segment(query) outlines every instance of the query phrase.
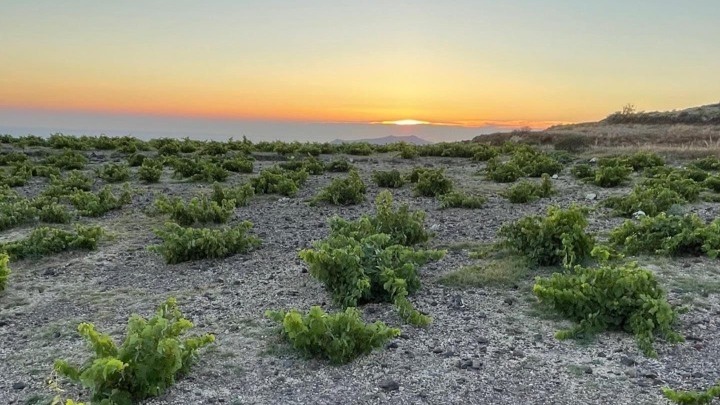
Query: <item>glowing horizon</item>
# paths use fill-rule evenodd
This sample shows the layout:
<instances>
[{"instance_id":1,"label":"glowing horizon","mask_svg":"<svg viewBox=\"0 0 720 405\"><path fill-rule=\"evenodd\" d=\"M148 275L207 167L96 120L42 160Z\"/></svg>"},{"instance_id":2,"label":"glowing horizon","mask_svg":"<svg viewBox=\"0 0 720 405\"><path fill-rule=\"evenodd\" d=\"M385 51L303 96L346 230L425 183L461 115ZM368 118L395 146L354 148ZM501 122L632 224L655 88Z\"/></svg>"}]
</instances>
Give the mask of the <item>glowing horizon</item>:
<instances>
[{"instance_id":1,"label":"glowing horizon","mask_svg":"<svg viewBox=\"0 0 720 405\"><path fill-rule=\"evenodd\" d=\"M561 0L549 0L540 5L528 0L502 2L459 0L441 4L427 1L360 4L321 1L305 4L252 0L241 2L217 0L202 5L189 1L156 1L144 3L35 0L1 5L0 23L3 27L3 62L0 66L0 110L25 110L173 117L327 123L385 123L402 126L541 128L556 124L598 120L632 102L641 110L665 110L718 102L720 81L713 80L720 68L720 48L711 38L720 37L720 3L708 0L680 4L666 0L642 5L617 0L591 4Z\"/></svg>"}]
</instances>

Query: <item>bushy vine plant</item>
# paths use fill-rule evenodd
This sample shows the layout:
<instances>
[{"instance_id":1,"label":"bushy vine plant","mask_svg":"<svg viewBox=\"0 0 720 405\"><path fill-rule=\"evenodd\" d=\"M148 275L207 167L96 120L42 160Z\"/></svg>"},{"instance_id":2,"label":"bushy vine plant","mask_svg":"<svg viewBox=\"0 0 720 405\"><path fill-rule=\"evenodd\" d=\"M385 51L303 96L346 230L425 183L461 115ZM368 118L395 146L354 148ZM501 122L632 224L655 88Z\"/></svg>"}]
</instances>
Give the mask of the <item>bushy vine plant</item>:
<instances>
[{"instance_id":1,"label":"bushy vine plant","mask_svg":"<svg viewBox=\"0 0 720 405\"><path fill-rule=\"evenodd\" d=\"M70 250L94 250L103 234L102 228L95 226L85 226L76 224L74 232L62 230L58 228L42 227L34 229L26 238L20 240L8 242L0 244L0 252L4 251L13 259L21 259L29 257L38 257Z\"/></svg>"},{"instance_id":2,"label":"bushy vine plant","mask_svg":"<svg viewBox=\"0 0 720 405\"><path fill-rule=\"evenodd\" d=\"M524 255L533 265L557 265L561 264L568 267L578 263L589 256L594 244L594 236L587 234L585 230L588 224L586 217L586 210L578 206L572 206L564 210L558 207L549 207L546 217L538 216L527 216L513 223L502 226L497 235L502 238L501 245Z\"/></svg>"},{"instance_id":3,"label":"bushy vine plant","mask_svg":"<svg viewBox=\"0 0 720 405\"><path fill-rule=\"evenodd\" d=\"M66 150L63 152L58 154L54 154L47 157L44 162L46 165L53 166L61 170L80 170L84 168L88 161L86 157L81 153L71 150Z\"/></svg>"},{"instance_id":4,"label":"bushy vine plant","mask_svg":"<svg viewBox=\"0 0 720 405\"><path fill-rule=\"evenodd\" d=\"M255 194L255 190L251 184L247 183L233 187L224 187L219 183L213 183L213 191L210 197L213 201L222 206L224 200L233 200L235 207L246 206Z\"/></svg>"},{"instance_id":5,"label":"bushy vine plant","mask_svg":"<svg viewBox=\"0 0 720 405\"><path fill-rule=\"evenodd\" d=\"M353 169L353 165L346 159L336 159L329 162L325 164L325 170L329 172L348 172Z\"/></svg>"},{"instance_id":6,"label":"bushy vine plant","mask_svg":"<svg viewBox=\"0 0 720 405\"><path fill-rule=\"evenodd\" d=\"M382 347L386 341L400 334L400 329L390 328L380 321L370 324L363 322L357 309L353 307L346 308L344 312L340 312L333 314L327 314L319 306L313 306L308 313L304 315L296 310L286 311L267 311L266 316L281 324L281 333L293 346L297 350L307 356L325 358L336 364L340 364L349 362L361 355L368 354L375 348Z\"/></svg>"},{"instance_id":7,"label":"bushy vine plant","mask_svg":"<svg viewBox=\"0 0 720 405\"><path fill-rule=\"evenodd\" d=\"M164 196L160 196L155 202L155 206L160 213L169 215L171 219L181 225L188 226L198 223L202 224L211 223L226 223L230 218L234 212L235 204L235 200L230 200L224 199L219 203L206 196L198 197L193 198L187 202L178 197L168 198Z\"/></svg>"},{"instance_id":8,"label":"bushy vine plant","mask_svg":"<svg viewBox=\"0 0 720 405\"><path fill-rule=\"evenodd\" d=\"M121 182L129 180L130 176L130 172L128 166L124 164L107 163L100 168L97 172L98 177L108 182L113 183Z\"/></svg>"},{"instance_id":9,"label":"bushy vine plant","mask_svg":"<svg viewBox=\"0 0 720 405\"><path fill-rule=\"evenodd\" d=\"M522 181L509 187L500 194L508 199L512 203L527 203L535 201L541 198L547 198L556 193L549 176L550 175L544 174L541 183L539 184L529 181Z\"/></svg>"},{"instance_id":10,"label":"bushy vine plant","mask_svg":"<svg viewBox=\"0 0 720 405\"><path fill-rule=\"evenodd\" d=\"M295 171L291 171L285 170L277 166L262 170L257 177L255 177L250 180L256 194L279 194L291 197L296 195L300 186L305 183L309 175L307 171L303 170Z\"/></svg>"},{"instance_id":11,"label":"bushy vine plant","mask_svg":"<svg viewBox=\"0 0 720 405\"><path fill-rule=\"evenodd\" d=\"M162 175L164 167L164 163L162 159L144 159L138 170L138 176L140 180L146 183L157 183Z\"/></svg>"},{"instance_id":12,"label":"bushy vine plant","mask_svg":"<svg viewBox=\"0 0 720 405\"><path fill-rule=\"evenodd\" d=\"M398 170L394 169L387 171L375 171L373 174L373 180L379 187L388 188L398 188L402 187L405 183L405 178Z\"/></svg>"},{"instance_id":13,"label":"bushy vine plant","mask_svg":"<svg viewBox=\"0 0 720 405\"><path fill-rule=\"evenodd\" d=\"M336 205L348 205L359 204L365 200L366 185L360 177L357 171L351 171L346 178L336 178L314 198L314 201L322 201Z\"/></svg>"},{"instance_id":14,"label":"bushy vine plant","mask_svg":"<svg viewBox=\"0 0 720 405\"><path fill-rule=\"evenodd\" d=\"M715 398L720 398L720 383L718 383L704 391L689 391L675 390L665 386L662 390L663 395L674 403L684 405L703 405L712 403Z\"/></svg>"},{"instance_id":15,"label":"bushy vine plant","mask_svg":"<svg viewBox=\"0 0 720 405\"><path fill-rule=\"evenodd\" d=\"M9 255L5 253L0 253L0 292L4 291L7 286L7 281L9 276L11 272L8 265L9 261Z\"/></svg>"},{"instance_id":16,"label":"bushy vine plant","mask_svg":"<svg viewBox=\"0 0 720 405\"><path fill-rule=\"evenodd\" d=\"M697 256L705 254L716 258L720 248L720 235L714 235L720 228L720 220L716 220L707 226L696 214L688 214L680 216L662 213L653 217L644 216L638 221L628 220L610 232L609 242L627 254L650 253L655 253L673 256L686 255Z\"/></svg>"},{"instance_id":17,"label":"bushy vine plant","mask_svg":"<svg viewBox=\"0 0 720 405\"><path fill-rule=\"evenodd\" d=\"M90 390L93 403L120 405L131 405L140 400L160 395L169 387L175 383L176 379L189 371L190 367L197 358L199 349L214 342L214 336L210 334L185 338L181 337L193 327L193 323L183 317L174 298L170 298L160 306L152 318L146 319L138 315L131 316L128 322L126 336L122 344L118 346L109 335L97 332L93 324L81 323L78 327L78 332L88 343L94 354L90 359L80 366L74 366L65 360L56 360L54 368L61 375L81 384Z\"/></svg>"},{"instance_id":18,"label":"bushy vine plant","mask_svg":"<svg viewBox=\"0 0 720 405\"><path fill-rule=\"evenodd\" d=\"M331 222L331 232L327 239L314 243L314 249L306 249L300 252L300 257L309 265L310 273L324 283L332 295L335 302L345 307L353 307L365 302L394 302L402 318L414 325L425 325L430 322L430 318L416 310L406 297L421 287L417 271L420 266L431 260L438 260L445 255L445 251L415 249L409 246L428 239L429 235L423 227L424 212L409 213L405 205L396 212L392 211L392 195L388 192L384 192L379 195L376 203L378 211L376 217L364 216L352 222L336 217Z\"/></svg>"},{"instance_id":19,"label":"bushy vine plant","mask_svg":"<svg viewBox=\"0 0 720 405\"><path fill-rule=\"evenodd\" d=\"M481 208L487 201L486 197L475 195L469 195L461 191L454 191L440 196L439 199L441 203L440 208L461 208L472 209Z\"/></svg>"},{"instance_id":20,"label":"bushy vine plant","mask_svg":"<svg viewBox=\"0 0 720 405\"><path fill-rule=\"evenodd\" d=\"M98 217L110 211L119 209L131 202L132 198L132 193L127 182L123 188L122 192L119 197L114 194L109 186L106 186L97 193L82 191L77 191L68 197L73 206L77 209L79 214L85 216Z\"/></svg>"},{"instance_id":21,"label":"bushy vine plant","mask_svg":"<svg viewBox=\"0 0 720 405\"><path fill-rule=\"evenodd\" d=\"M523 173L520 167L515 162L511 161L502 164L498 158L493 158L488 160L485 171L486 178L489 180L500 183L508 183L516 181L518 178L522 177Z\"/></svg>"},{"instance_id":22,"label":"bushy vine plant","mask_svg":"<svg viewBox=\"0 0 720 405\"><path fill-rule=\"evenodd\" d=\"M419 196L430 197L434 197L446 194L452 191L453 185L452 180L446 177L443 169L428 169L418 175L418 180L415 186L415 194Z\"/></svg>"},{"instance_id":23,"label":"bushy vine plant","mask_svg":"<svg viewBox=\"0 0 720 405\"><path fill-rule=\"evenodd\" d=\"M641 268L635 263L620 264L602 264L596 268L587 268L579 266L562 273L554 273L550 278L537 278L533 291L540 301L569 319L578 323L574 328L557 332L556 337L560 339L574 338L583 335L593 334L609 329L625 330L634 334L639 347L646 356L656 357L657 354L653 346L655 336L659 335L670 342L683 342L683 337L672 329L676 318L676 313L667 301L666 294L659 284L652 272Z\"/></svg>"},{"instance_id":24,"label":"bushy vine plant","mask_svg":"<svg viewBox=\"0 0 720 405\"><path fill-rule=\"evenodd\" d=\"M153 230L163 241L160 245L149 246L149 249L162 255L168 264L173 264L187 261L228 257L235 254L247 252L260 245L260 240L254 236L247 234L252 227L252 223L246 221L230 228L216 229L183 227L174 223L166 223L164 228Z\"/></svg>"}]
</instances>

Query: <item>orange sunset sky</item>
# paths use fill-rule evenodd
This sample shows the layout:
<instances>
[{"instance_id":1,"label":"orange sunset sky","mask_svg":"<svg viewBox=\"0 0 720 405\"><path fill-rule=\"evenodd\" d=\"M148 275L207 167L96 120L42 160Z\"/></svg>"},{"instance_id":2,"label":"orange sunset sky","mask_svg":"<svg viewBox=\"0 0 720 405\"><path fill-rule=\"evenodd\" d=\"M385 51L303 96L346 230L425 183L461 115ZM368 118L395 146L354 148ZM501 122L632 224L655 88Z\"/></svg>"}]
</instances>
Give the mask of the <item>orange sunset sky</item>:
<instances>
[{"instance_id":1,"label":"orange sunset sky","mask_svg":"<svg viewBox=\"0 0 720 405\"><path fill-rule=\"evenodd\" d=\"M117 2L49 1L11 1L0 4L0 32L2 39L0 71L0 122L10 126L33 126L35 116L47 127L53 126L48 114L72 113L199 118L203 119L372 123L410 119L432 123L476 127L545 127L555 123L597 120L631 102L644 110L679 108L720 101L720 1L619 1L585 2L556 0L538 1L402 1L384 2L178 1Z\"/></svg>"}]
</instances>

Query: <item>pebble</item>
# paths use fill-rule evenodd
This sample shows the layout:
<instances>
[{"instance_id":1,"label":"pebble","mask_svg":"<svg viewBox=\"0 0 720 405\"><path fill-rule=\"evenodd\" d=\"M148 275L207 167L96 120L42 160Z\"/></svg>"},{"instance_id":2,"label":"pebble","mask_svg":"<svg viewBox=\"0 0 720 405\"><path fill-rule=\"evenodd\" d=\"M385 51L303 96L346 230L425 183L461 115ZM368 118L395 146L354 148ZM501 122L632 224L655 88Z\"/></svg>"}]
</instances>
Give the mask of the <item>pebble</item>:
<instances>
[{"instance_id":1,"label":"pebble","mask_svg":"<svg viewBox=\"0 0 720 405\"><path fill-rule=\"evenodd\" d=\"M18 390L22 390L27 387L27 384L23 382L17 382L12 385L12 387L13 389Z\"/></svg>"},{"instance_id":2,"label":"pebble","mask_svg":"<svg viewBox=\"0 0 720 405\"><path fill-rule=\"evenodd\" d=\"M388 379L380 382L379 387L385 391L398 391L400 386L398 382L392 379Z\"/></svg>"}]
</instances>

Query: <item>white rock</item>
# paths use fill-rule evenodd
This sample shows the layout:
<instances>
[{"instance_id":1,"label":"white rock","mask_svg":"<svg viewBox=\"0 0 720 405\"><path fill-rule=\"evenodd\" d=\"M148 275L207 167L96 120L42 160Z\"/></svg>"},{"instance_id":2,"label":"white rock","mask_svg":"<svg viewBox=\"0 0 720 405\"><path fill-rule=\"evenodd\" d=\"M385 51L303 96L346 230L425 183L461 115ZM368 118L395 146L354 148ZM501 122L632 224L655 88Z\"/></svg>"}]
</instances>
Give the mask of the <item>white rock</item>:
<instances>
[{"instance_id":1,"label":"white rock","mask_svg":"<svg viewBox=\"0 0 720 405\"><path fill-rule=\"evenodd\" d=\"M597 195L593 193L589 193L585 195L585 199L588 200L595 200L597 197Z\"/></svg>"},{"instance_id":2,"label":"white rock","mask_svg":"<svg viewBox=\"0 0 720 405\"><path fill-rule=\"evenodd\" d=\"M634 219L638 219L642 217L646 216L646 213L643 211L640 210L636 212L632 214L632 215Z\"/></svg>"},{"instance_id":3,"label":"white rock","mask_svg":"<svg viewBox=\"0 0 720 405\"><path fill-rule=\"evenodd\" d=\"M593 157L594 158L591 158L589 162L592 163L596 163L597 161L597 159Z\"/></svg>"},{"instance_id":4,"label":"white rock","mask_svg":"<svg viewBox=\"0 0 720 405\"><path fill-rule=\"evenodd\" d=\"M557 174L553 174L555 175L552 175L552 179L558 179L558 175Z\"/></svg>"}]
</instances>

